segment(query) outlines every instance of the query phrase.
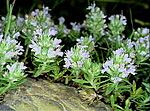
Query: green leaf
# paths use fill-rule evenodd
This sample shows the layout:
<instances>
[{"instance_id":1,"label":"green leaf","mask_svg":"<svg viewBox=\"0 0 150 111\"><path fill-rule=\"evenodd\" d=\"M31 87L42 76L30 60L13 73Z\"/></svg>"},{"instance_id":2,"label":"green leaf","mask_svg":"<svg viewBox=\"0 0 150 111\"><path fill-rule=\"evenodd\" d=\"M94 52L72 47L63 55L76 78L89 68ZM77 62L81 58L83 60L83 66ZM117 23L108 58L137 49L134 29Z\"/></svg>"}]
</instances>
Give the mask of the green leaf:
<instances>
[{"instance_id":1,"label":"green leaf","mask_svg":"<svg viewBox=\"0 0 150 111\"><path fill-rule=\"evenodd\" d=\"M111 106L114 107L115 101L114 96L112 94L110 97Z\"/></svg>"},{"instance_id":2,"label":"green leaf","mask_svg":"<svg viewBox=\"0 0 150 111\"><path fill-rule=\"evenodd\" d=\"M143 92L142 88L141 87L136 90L136 94L134 95L138 96L142 94Z\"/></svg>"},{"instance_id":3,"label":"green leaf","mask_svg":"<svg viewBox=\"0 0 150 111\"><path fill-rule=\"evenodd\" d=\"M150 93L150 83L148 83L142 82L142 83L145 87L148 93Z\"/></svg>"},{"instance_id":4,"label":"green leaf","mask_svg":"<svg viewBox=\"0 0 150 111\"><path fill-rule=\"evenodd\" d=\"M82 87L90 89L94 89L93 88L95 89L93 86L83 85L82 86Z\"/></svg>"},{"instance_id":5,"label":"green leaf","mask_svg":"<svg viewBox=\"0 0 150 111\"><path fill-rule=\"evenodd\" d=\"M132 90L133 90L133 94L137 93L136 92L136 83L137 82L133 81Z\"/></svg>"},{"instance_id":6,"label":"green leaf","mask_svg":"<svg viewBox=\"0 0 150 111\"><path fill-rule=\"evenodd\" d=\"M117 84L112 84L108 86L106 90L106 93L104 94L108 95L109 94L115 89L116 85Z\"/></svg>"},{"instance_id":7,"label":"green leaf","mask_svg":"<svg viewBox=\"0 0 150 111\"><path fill-rule=\"evenodd\" d=\"M128 98L125 102L125 109L129 109L129 108L131 104L130 100Z\"/></svg>"},{"instance_id":8,"label":"green leaf","mask_svg":"<svg viewBox=\"0 0 150 111\"><path fill-rule=\"evenodd\" d=\"M88 83L88 82L82 79L71 79L75 82L78 83L84 85L82 84Z\"/></svg>"},{"instance_id":9,"label":"green leaf","mask_svg":"<svg viewBox=\"0 0 150 111\"><path fill-rule=\"evenodd\" d=\"M122 110L123 111L125 110L120 106L116 104L114 106Z\"/></svg>"}]
</instances>

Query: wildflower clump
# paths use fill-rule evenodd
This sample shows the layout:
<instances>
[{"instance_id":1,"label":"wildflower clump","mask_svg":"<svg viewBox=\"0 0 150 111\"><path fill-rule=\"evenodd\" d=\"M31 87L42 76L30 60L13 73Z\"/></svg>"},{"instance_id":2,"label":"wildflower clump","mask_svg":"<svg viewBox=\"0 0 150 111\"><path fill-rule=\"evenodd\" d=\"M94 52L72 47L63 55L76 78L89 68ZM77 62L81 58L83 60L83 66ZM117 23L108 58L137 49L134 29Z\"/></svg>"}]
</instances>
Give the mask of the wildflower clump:
<instances>
[{"instance_id":1,"label":"wildflower clump","mask_svg":"<svg viewBox=\"0 0 150 111\"><path fill-rule=\"evenodd\" d=\"M21 55L22 55L24 50L23 48L24 47L19 44L21 43L17 43L19 42L14 39L16 38L10 38L12 37L8 36L4 38L3 34L1 34L0 37L0 56L1 54L0 59L0 66L2 67L8 62L13 62L13 58L14 59L16 60L20 54Z\"/></svg>"},{"instance_id":2,"label":"wildflower clump","mask_svg":"<svg viewBox=\"0 0 150 111\"><path fill-rule=\"evenodd\" d=\"M52 19L51 20L51 15L49 13L50 9L47 7L43 7L43 9L42 10L36 9L36 10L31 12L31 14L27 15L25 15L25 18L23 24L23 28L22 30L23 34L22 38L23 37L25 41L25 44L28 48L28 46L31 42L31 40L34 35L33 35L35 30L40 29L44 30L46 29L50 29L50 27L54 27L54 23Z\"/></svg>"},{"instance_id":3,"label":"wildflower clump","mask_svg":"<svg viewBox=\"0 0 150 111\"><path fill-rule=\"evenodd\" d=\"M61 58L63 56L63 52L61 52L61 50L62 46L60 45L61 41L60 39L54 38L53 40L52 36L53 36L58 32L54 29L50 28L49 30L45 31L38 29L34 31L34 36L32 40L31 39L31 44L28 46L30 47L32 52L34 52L34 65L38 68L35 70L34 77L36 77L42 74L43 73L49 72L51 69L51 64L55 63L57 59L60 55Z\"/></svg>"},{"instance_id":4,"label":"wildflower clump","mask_svg":"<svg viewBox=\"0 0 150 111\"><path fill-rule=\"evenodd\" d=\"M109 25L108 23L108 30L109 28L108 33L109 38L108 38L111 42L115 43L114 42L118 44L122 41L124 37L122 33L125 29L126 23L127 25L127 21L125 17L126 16L120 15L113 15L108 18L110 21Z\"/></svg>"},{"instance_id":5,"label":"wildflower clump","mask_svg":"<svg viewBox=\"0 0 150 111\"><path fill-rule=\"evenodd\" d=\"M26 76L24 72L24 71L26 68L23 62L18 62L19 56L23 54L24 51L23 46L21 46L19 42L15 39L19 37L19 33L15 33L17 34L12 35L12 38L11 36L7 36L5 37L2 33L0 36L0 81L1 79L0 86L0 95L3 94L9 90L14 88L20 84L24 82Z\"/></svg>"},{"instance_id":6,"label":"wildflower clump","mask_svg":"<svg viewBox=\"0 0 150 111\"><path fill-rule=\"evenodd\" d=\"M111 58L110 58L103 64L103 68L101 72L104 73L106 72L109 76L112 82L117 83L117 82L121 82L122 80L123 79L128 77L130 73L131 74L134 75L136 74L135 70L136 72L136 66L134 64L134 60L127 54L126 53L124 49L122 48L115 50L112 55Z\"/></svg>"},{"instance_id":7,"label":"wildflower clump","mask_svg":"<svg viewBox=\"0 0 150 111\"><path fill-rule=\"evenodd\" d=\"M143 62L149 58L150 56L150 38L149 31L150 33L149 29L145 28L141 29L139 28L137 32L135 32L135 35L137 35L137 37L135 36L134 35L135 43L135 52L137 56L136 57L137 64L139 64ZM139 34L140 36L138 38L138 36Z\"/></svg>"},{"instance_id":8,"label":"wildflower clump","mask_svg":"<svg viewBox=\"0 0 150 111\"><path fill-rule=\"evenodd\" d=\"M65 53L65 58L64 59L65 63L64 67L69 68L70 67L75 70L77 70L83 66L81 65L83 65L85 60L89 58L89 51L88 53L85 49L85 47L77 45L76 47L72 48L70 49L72 50L67 50Z\"/></svg>"},{"instance_id":9,"label":"wildflower clump","mask_svg":"<svg viewBox=\"0 0 150 111\"><path fill-rule=\"evenodd\" d=\"M96 39L96 41L100 39L102 39L100 38L106 34L105 32L105 28L107 28L107 25L105 24L106 20L105 21L106 16L104 14L100 9L98 6L97 8L95 4L93 4L86 9L90 11L86 16L86 20L84 22L83 26L88 30L89 30L93 37L94 36Z\"/></svg>"},{"instance_id":10,"label":"wildflower clump","mask_svg":"<svg viewBox=\"0 0 150 111\"><path fill-rule=\"evenodd\" d=\"M24 63L22 62L18 63L20 62L16 62L10 65L7 65L6 67L8 71L5 72L4 77L6 78L13 83L13 82L20 81L24 78L26 77L24 73L24 70L28 67L24 66Z\"/></svg>"}]
</instances>

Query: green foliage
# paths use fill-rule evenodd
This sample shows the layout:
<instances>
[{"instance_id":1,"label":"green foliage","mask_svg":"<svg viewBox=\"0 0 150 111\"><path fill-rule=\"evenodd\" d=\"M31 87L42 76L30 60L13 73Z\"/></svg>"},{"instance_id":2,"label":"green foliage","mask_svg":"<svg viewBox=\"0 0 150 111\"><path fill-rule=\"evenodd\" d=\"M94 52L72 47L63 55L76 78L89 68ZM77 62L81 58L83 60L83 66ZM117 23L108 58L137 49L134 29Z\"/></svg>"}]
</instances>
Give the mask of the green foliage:
<instances>
[{"instance_id":1,"label":"green foliage","mask_svg":"<svg viewBox=\"0 0 150 111\"><path fill-rule=\"evenodd\" d=\"M90 59L86 59L88 60L85 60L85 63L81 69L81 70L83 74L83 78L81 79L74 79L72 80L79 84L83 86L81 87L91 88L95 88L93 89L98 90L100 86L100 81L101 83L100 78L101 74L100 73L101 65L96 63L92 63Z\"/></svg>"}]
</instances>

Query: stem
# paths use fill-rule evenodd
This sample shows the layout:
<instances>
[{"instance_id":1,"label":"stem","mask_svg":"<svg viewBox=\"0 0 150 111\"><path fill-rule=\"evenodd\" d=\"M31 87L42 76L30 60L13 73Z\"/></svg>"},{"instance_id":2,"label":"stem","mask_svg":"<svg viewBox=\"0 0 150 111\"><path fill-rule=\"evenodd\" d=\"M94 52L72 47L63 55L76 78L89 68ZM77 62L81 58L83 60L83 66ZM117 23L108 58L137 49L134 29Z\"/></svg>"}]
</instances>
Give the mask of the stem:
<instances>
[{"instance_id":1,"label":"stem","mask_svg":"<svg viewBox=\"0 0 150 111\"><path fill-rule=\"evenodd\" d=\"M6 4L7 6L6 5L7 9L7 14L5 23L6 23L5 33L4 37L6 37L9 32L11 24L12 17L12 13L15 2L15 0L12 2L14 3L9 5L9 0L7 0Z\"/></svg>"},{"instance_id":2,"label":"stem","mask_svg":"<svg viewBox=\"0 0 150 111\"><path fill-rule=\"evenodd\" d=\"M100 62L99 56L95 48L94 49L96 56L96 57L98 61L99 64Z\"/></svg>"},{"instance_id":3,"label":"stem","mask_svg":"<svg viewBox=\"0 0 150 111\"><path fill-rule=\"evenodd\" d=\"M28 44L25 52L25 55L23 61L24 63L26 61L29 50L29 47Z\"/></svg>"}]
</instances>

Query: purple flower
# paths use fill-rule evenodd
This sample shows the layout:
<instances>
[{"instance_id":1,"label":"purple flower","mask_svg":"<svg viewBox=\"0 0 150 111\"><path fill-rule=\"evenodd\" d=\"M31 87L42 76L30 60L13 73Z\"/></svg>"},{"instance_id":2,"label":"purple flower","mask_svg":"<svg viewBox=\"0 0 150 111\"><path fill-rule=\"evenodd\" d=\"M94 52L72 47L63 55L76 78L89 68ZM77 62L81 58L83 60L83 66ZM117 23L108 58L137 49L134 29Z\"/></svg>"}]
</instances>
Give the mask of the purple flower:
<instances>
[{"instance_id":1,"label":"purple flower","mask_svg":"<svg viewBox=\"0 0 150 111\"><path fill-rule=\"evenodd\" d=\"M72 51L67 50L65 53L67 58L70 59L71 59L72 54L73 56L73 51L71 50Z\"/></svg>"},{"instance_id":2,"label":"purple flower","mask_svg":"<svg viewBox=\"0 0 150 111\"><path fill-rule=\"evenodd\" d=\"M19 63L15 62L17 63L12 64L11 66L9 65L6 66L7 70L8 69L10 73L14 73L14 72L19 70L23 70L27 68L26 65L25 67L23 62Z\"/></svg>"},{"instance_id":3,"label":"purple flower","mask_svg":"<svg viewBox=\"0 0 150 111\"><path fill-rule=\"evenodd\" d=\"M48 51L47 56L50 58L52 58L56 57L55 51L51 48L49 48Z\"/></svg>"},{"instance_id":4,"label":"purple flower","mask_svg":"<svg viewBox=\"0 0 150 111\"><path fill-rule=\"evenodd\" d=\"M125 54L123 60L123 62L129 63L133 60L130 58L129 58L128 54Z\"/></svg>"},{"instance_id":5,"label":"purple flower","mask_svg":"<svg viewBox=\"0 0 150 111\"><path fill-rule=\"evenodd\" d=\"M80 32L81 26L82 28L81 24L78 23L78 25L76 22L72 23L74 22L69 23L71 24L73 30Z\"/></svg>"},{"instance_id":6,"label":"purple flower","mask_svg":"<svg viewBox=\"0 0 150 111\"><path fill-rule=\"evenodd\" d=\"M39 9L35 9L37 10L31 12L31 16L35 16L34 17L39 15L39 11L40 13Z\"/></svg>"},{"instance_id":7,"label":"purple flower","mask_svg":"<svg viewBox=\"0 0 150 111\"><path fill-rule=\"evenodd\" d=\"M46 15L48 14L49 8L47 7L43 7L43 14Z\"/></svg>"},{"instance_id":8,"label":"purple flower","mask_svg":"<svg viewBox=\"0 0 150 111\"><path fill-rule=\"evenodd\" d=\"M126 25L127 23L126 17L122 15L113 15L107 19L111 20L109 21L112 21L119 20L121 24Z\"/></svg>"},{"instance_id":9,"label":"purple flower","mask_svg":"<svg viewBox=\"0 0 150 111\"><path fill-rule=\"evenodd\" d=\"M54 36L59 32L55 29L57 28L51 27L49 30L48 34L51 36Z\"/></svg>"},{"instance_id":10,"label":"purple flower","mask_svg":"<svg viewBox=\"0 0 150 111\"><path fill-rule=\"evenodd\" d=\"M133 47L135 44L135 42L132 42L130 38L129 40L128 38L127 43L128 48L133 48Z\"/></svg>"},{"instance_id":11,"label":"purple flower","mask_svg":"<svg viewBox=\"0 0 150 111\"><path fill-rule=\"evenodd\" d=\"M144 35L148 34L150 30L147 28L143 28L142 31L143 36Z\"/></svg>"},{"instance_id":12,"label":"purple flower","mask_svg":"<svg viewBox=\"0 0 150 111\"><path fill-rule=\"evenodd\" d=\"M83 62L81 61L77 61L77 65L80 69L83 65Z\"/></svg>"},{"instance_id":13,"label":"purple flower","mask_svg":"<svg viewBox=\"0 0 150 111\"><path fill-rule=\"evenodd\" d=\"M66 55L64 59L65 63L64 67L70 68L68 67L70 67L74 69L75 68L76 69L77 68L81 68L83 65L85 60L89 58L89 51L88 53L85 49L84 51L84 47L83 49L82 47L77 45L76 47L72 48L71 48L70 52L69 50L65 52L65 56Z\"/></svg>"},{"instance_id":14,"label":"purple flower","mask_svg":"<svg viewBox=\"0 0 150 111\"><path fill-rule=\"evenodd\" d=\"M86 52L81 52L81 56L84 58L89 58L89 53L85 51Z\"/></svg>"},{"instance_id":15,"label":"purple flower","mask_svg":"<svg viewBox=\"0 0 150 111\"><path fill-rule=\"evenodd\" d=\"M124 49L122 48L119 49L115 51L113 51L114 54L118 56L122 55L124 53Z\"/></svg>"}]
</instances>

